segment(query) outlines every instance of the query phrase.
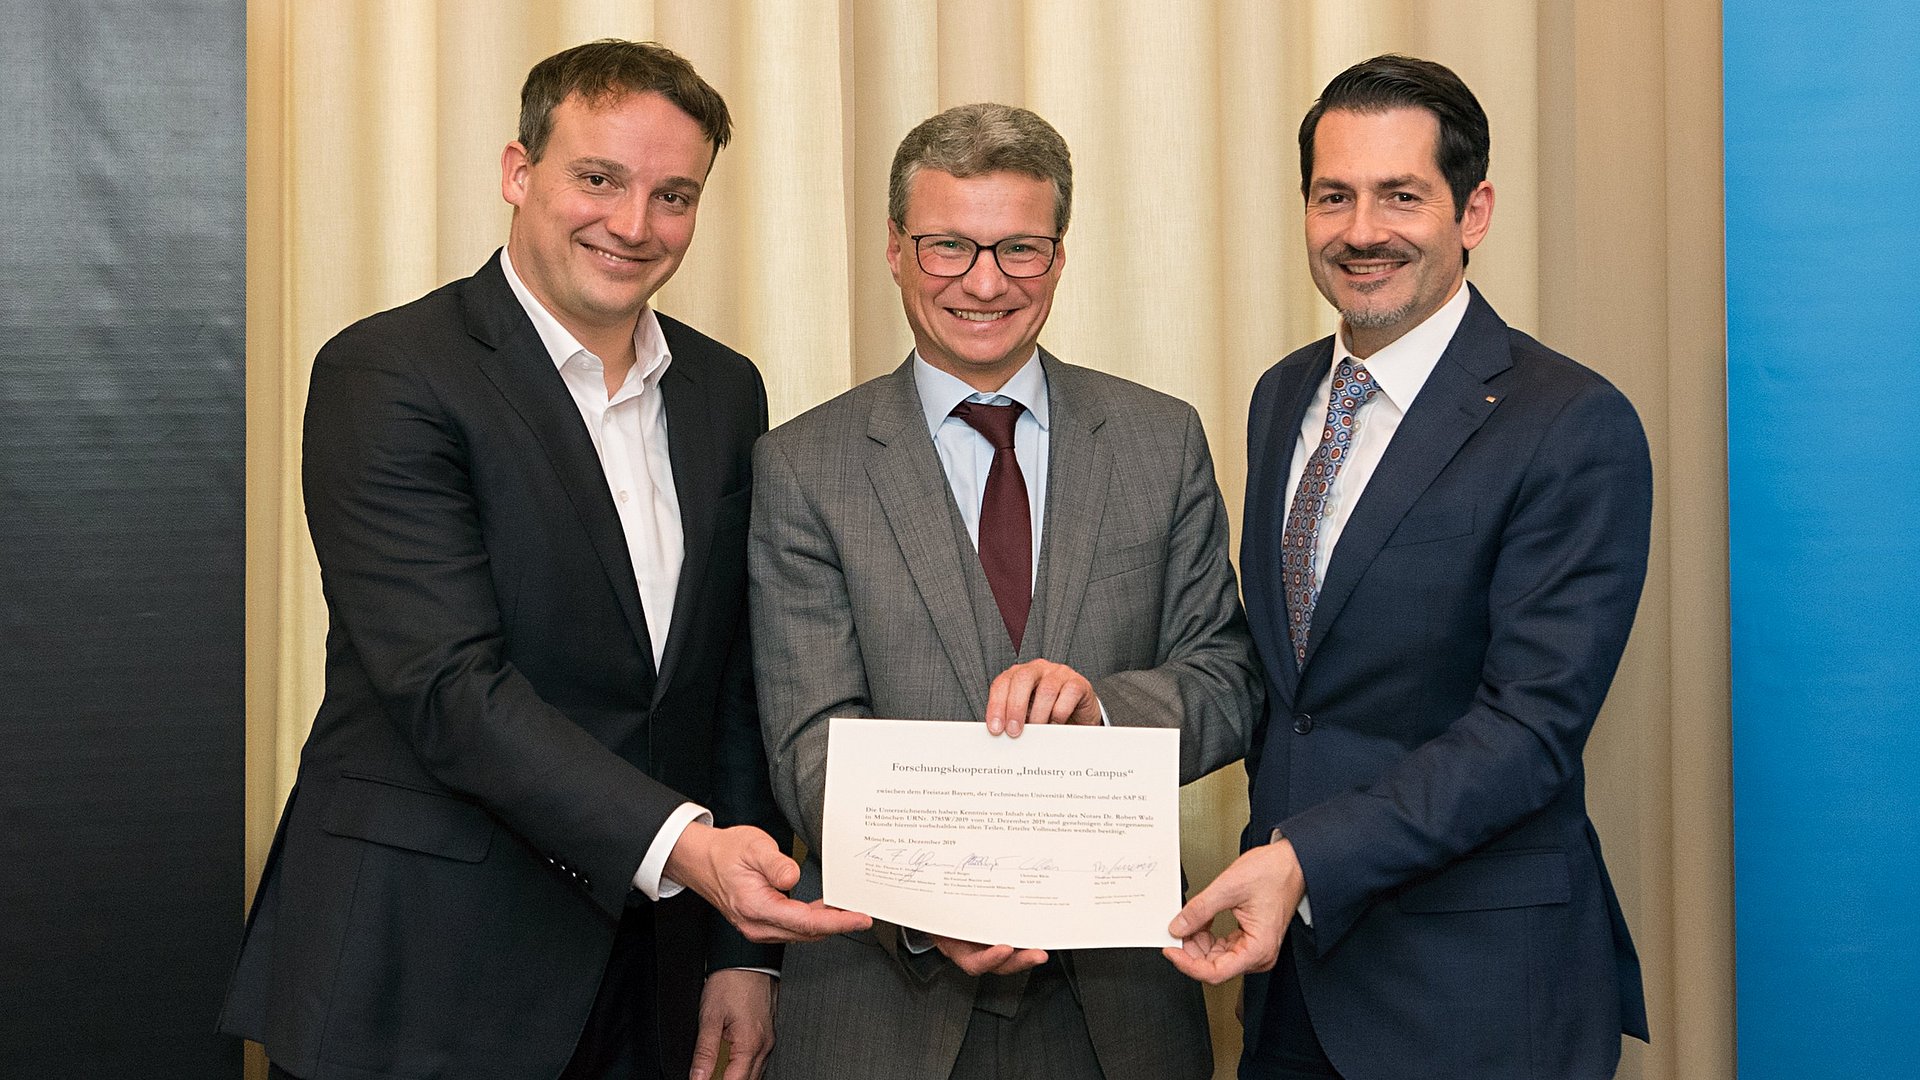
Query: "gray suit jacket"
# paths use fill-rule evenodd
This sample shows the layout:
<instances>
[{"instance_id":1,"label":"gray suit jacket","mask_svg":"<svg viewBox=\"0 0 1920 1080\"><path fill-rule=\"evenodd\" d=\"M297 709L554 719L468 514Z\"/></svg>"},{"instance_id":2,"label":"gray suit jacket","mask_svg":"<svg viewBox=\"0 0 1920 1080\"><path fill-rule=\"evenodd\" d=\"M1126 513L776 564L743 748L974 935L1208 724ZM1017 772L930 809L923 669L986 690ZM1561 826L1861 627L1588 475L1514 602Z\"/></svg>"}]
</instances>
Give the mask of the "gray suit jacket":
<instances>
[{"instance_id":1,"label":"gray suit jacket","mask_svg":"<svg viewBox=\"0 0 1920 1080\"><path fill-rule=\"evenodd\" d=\"M1014 653L928 433L909 363L786 423L757 444L749 560L756 674L776 799L809 844L798 897L820 896L819 849L828 719L838 714L973 722L984 715L991 678L1016 661L1045 656L1088 676L1114 724L1181 728L1182 783L1242 757L1261 698L1227 547L1228 527L1200 421L1186 403L1117 378L1059 362L1043 352L1052 422L1048 494L1036 588L1024 650ZM899 948L897 928L878 924L874 931L788 948L772 1068L779 1079L947 1077L976 1004L1010 1015L1024 977L967 977L936 952L917 956ZM1211 1054L1201 992L1152 950L1081 950L1063 958L1108 1080L1173 1080L1211 1075Z\"/></svg>"}]
</instances>

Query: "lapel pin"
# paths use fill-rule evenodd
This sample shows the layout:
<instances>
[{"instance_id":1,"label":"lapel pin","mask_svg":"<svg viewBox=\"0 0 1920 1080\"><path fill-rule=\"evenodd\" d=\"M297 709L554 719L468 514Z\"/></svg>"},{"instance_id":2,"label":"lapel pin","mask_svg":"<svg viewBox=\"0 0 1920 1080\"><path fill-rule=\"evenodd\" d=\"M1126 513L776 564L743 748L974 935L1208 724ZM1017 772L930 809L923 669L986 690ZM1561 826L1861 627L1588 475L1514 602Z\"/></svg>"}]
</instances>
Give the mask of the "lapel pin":
<instances>
[{"instance_id":1,"label":"lapel pin","mask_svg":"<svg viewBox=\"0 0 1920 1080\"><path fill-rule=\"evenodd\" d=\"M1490 404L1497 403L1497 396L1485 396L1485 401Z\"/></svg>"}]
</instances>

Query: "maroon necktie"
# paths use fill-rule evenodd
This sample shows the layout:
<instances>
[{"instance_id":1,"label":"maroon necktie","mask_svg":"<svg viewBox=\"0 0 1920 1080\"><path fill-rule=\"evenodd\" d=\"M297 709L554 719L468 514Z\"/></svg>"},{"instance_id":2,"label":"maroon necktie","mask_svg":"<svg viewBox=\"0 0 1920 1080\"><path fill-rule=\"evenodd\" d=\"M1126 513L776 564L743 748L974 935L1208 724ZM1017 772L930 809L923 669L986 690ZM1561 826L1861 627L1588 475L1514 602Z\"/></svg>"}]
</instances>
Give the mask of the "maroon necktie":
<instances>
[{"instance_id":1,"label":"maroon necktie","mask_svg":"<svg viewBox=\"0 0 1920 1080\"><path fill-rule=\"evenodd\" d=\"M1024 406L962 402L951 413L964 421L989 441L995 451L988 474L978 522L978 555L1015 650L1019 651L1031 604L1032 558L1031 518L1026 484L1014 451L1014 428Z\"/></svg>"}]
</instances>

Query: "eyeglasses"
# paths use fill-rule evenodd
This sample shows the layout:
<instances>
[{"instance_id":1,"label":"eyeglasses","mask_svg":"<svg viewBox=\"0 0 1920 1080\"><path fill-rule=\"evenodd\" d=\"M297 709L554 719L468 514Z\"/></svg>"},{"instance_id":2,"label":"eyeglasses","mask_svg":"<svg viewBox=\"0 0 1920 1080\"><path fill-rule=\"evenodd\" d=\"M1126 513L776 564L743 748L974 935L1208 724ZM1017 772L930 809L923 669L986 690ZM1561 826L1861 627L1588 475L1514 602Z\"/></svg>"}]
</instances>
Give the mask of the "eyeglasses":
<instances>
[{"instance_id":1,"label":"eyeglasses","mask_svg":"<svg viewBox=\"0 0 1920 1080\"><path fill-rule=\"evenodd\" d=\"M990 245L983 245L969 238L950 234L920 234L907 237L914 242L918 265L927 275L944 278L963 278L974 266L981 251L990 251L1001 273L1009 278L1022 279L1040 277L1048 272L1056 256L1058 237L1022 235L1005 238Z\"/></svg>"}]
</instances>

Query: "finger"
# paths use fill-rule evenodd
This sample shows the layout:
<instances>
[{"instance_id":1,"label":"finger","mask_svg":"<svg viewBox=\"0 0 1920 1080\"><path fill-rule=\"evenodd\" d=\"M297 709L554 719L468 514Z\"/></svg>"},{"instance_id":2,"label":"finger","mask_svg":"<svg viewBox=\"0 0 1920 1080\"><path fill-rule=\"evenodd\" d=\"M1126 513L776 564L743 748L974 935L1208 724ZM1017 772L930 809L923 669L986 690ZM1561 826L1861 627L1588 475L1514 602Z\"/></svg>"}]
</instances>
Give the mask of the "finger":
<instances>
[{"instance_id":1,"label":"finger","mask_svg":"<svg viewBox=\"0 0 1920 1080\"><path fill-rule=\"evenodd\" d=\"M985 718L986 725L990 734L999 735L1005 731L1006 706L1010 683L1015 669L1009 668L992 680L989 689L989 698Z\"/></svg>"},{"instance_id":2,"label":"finger","mask_svg":"<svg viewBox=\"0 0 1920 1080\"><path fill-rule=\"evenodd\" d=\"M994 970L998 974L1009 975L1034 968L1046 962L1048 955L1044 950L1032 949L1010 951L1009 956Z\"/></svg>"},{"instance_id":3,"label":"finger","mask_svg":"<svg viewBox=\"0 0 1920 1080\"><path fill-rule=\"evenodd\" d=\"M872 921L870 916L827 906L822 902L802 903L773 893L771 899L743 921L740 929L750 940L760 943L786 943L817 940L837 934L856 932L870 928Z\"/></svg>"},{"instance_id":4,"label":"finger","mask_svg":"<svg viewBox=\"0 0 1920 1080\"><path fill-rule=\"evenodd\" d=\"M963 942L952 942L953 947L946 955L967 974L976 976L997 973L999 965L1014 953L1010 945L980 946Z\"/></svg>"},{"instance_id":5,"label":"finger","mask_svg":"<svg viewBox=\"0 0 1920 1080\"><path fill-rule=\"evenodd\" d=\"M730 1045L730 1057L738 1061L740 1066L740 1077L735 1077L731 1063L726 1080L758 1080L764 1071L773 1041L771 1029L756 1027L751 1035L743 1039L737 1037Z\"/></svg>"},{"instance_id":6,"label":"finger","mask_svg":"<svg viewBox=\"0 0 1920 1080\"><path fill-rule=\"evenodd\" d=\"M1063 681L1055 698L1051 711L1051 722L1060 724L1071 723L1086 695L1086 688L1076 674Z\"/></svg>"},{"instance_id":7,"label":"finger","mask_svg":"<svg viewBox=\"0 0 1920 1080\"><path fill-rule=\"evenodd\" d=\"M1009 677L1003 717L1006 734L1010 737L1018 738L1027 720L1038 674L1034 671L1034 663L1030 663L1010 668L1005 674Z\"/></svg>"},{"instance_id":8,"label":"finger","mask_svg":"<svg viewBox=\"0 0 1920 1080\"><path fill-rule=\"evenodd\" d=\"M1046 724L1054 722L1057 702L1062 688L1061 668L1052 668L1036 682L1026 715L1027 723Z\"/></svg>"},{"instance_id":9,"label":"finger","mask_svg":"<svg viewBox=\"0 0 1920 1080\"><path fill-rule=\"evenodd\" d=\"M698 1031L688 1080L709 1080L717 1060L721 1038L722 1021L719 1016L704 1007L701 1012Z\"/></svg>"}]
</instances>

